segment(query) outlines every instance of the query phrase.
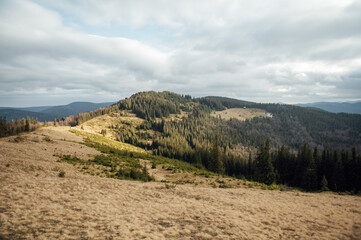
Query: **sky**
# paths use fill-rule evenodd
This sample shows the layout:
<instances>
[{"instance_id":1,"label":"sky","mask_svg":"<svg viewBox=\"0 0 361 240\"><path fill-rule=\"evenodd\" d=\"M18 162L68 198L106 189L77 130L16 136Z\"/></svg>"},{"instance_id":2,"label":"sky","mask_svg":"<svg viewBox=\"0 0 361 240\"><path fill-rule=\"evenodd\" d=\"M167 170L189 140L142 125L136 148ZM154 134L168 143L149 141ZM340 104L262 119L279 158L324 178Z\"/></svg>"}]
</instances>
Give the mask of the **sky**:
<instances>
[{"instance_id":1,"label":"sky","mask_svg":"<svg viewBox=\"0 0 361 240\"><path fill-rule=\"evenodd\" d=\"M140 91L170 91L195 97L208 96L222 96L258 102L304 103L308 102L331 101L337 102L361 100L361 0L306 0L300 1L278 0L254 0L250 1L234 0L187 0L177 1L155 0L87 0L72 1L42 0L25 1L21 0L0 0L0 106L19 107L66 104L75 101L108 102L122 99Z\"/></svg>"}]
</instances>

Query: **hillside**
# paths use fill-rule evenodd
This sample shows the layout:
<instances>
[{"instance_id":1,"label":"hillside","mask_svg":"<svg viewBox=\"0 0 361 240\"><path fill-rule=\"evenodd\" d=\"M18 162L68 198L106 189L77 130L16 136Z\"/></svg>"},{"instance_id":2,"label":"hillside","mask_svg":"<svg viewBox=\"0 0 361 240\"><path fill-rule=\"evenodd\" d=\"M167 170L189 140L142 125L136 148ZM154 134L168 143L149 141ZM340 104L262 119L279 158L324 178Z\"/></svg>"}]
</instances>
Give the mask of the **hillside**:
<instances>
[{"instance_id":1,"label":"hillside","mask_svg":"<svg viewBox=\"0 0 361 240\"><path fill-rule=\"evenodd\" d=\"M247 108L243 107L245 108L232 108L221 111L213 111L211 114L212 117L218 117L224 120L237 119L241 121L252 120L250 119L257 118L262 118L273 117L273 115L264 111L265 110L257 109Z\"/></svg>"},{"instance_id":2,"label":"hillside","mask_svg":"<svg viewBox=\"0 0 361 240\"><path fill-rule=\"evenodd\" d=\"M359 101L357 102L320 102L301 104L297 104L297 106L316 108L335 113L339 113L343 112L344 113L348 113L361 114L361 102Z\"/></svg>"},{"instance_id":3,"label":"hillside","mask_svg":"<svg viewBox=\"0 0 361 240\"><path fill-rule=\"evenodd\" d=\"M72 125L80 125L83 129L102 134L118 141L134 145L150 151L155 155L182 160L200 168L205 168L214 172L221 172L231 176L256 180L270 184L274 182L295 186L310 191L316 191L326 188L336 191L348 191L357 194L361 189L361 157L359 151L361 144L361 115L353 114L335 114L319 110L279 104L261 104L220 97L209 97L197 99L168 92L140 92L109 107L88 113L83 113L65 120ZM264 179L260 171L261 166L257 163L266 156L267 166L268 178ZM245 120L239 119L240 111L245 111L249 118ZM226 118L218 117L215 113L227 115L232 113L235 117Z\"/></svg>"},{"instance_id":4,"label":"hillside","mask_svg":"<svg viewBox=\"0 0 361 240\"><path fill-rule=\"evenodd\" d=\"M150 152L155 156L177 159L186 162L199 169L207 169L212 172L221 173L241 179L255 180L267 184L278 183L301 188L308 191L319 191L327 189L355 194L361 192L361 157L360 153L361 141L361 114L335 114L320 110L280 104L261 104L220 97L208 97L197 99L169 92L140 92L111 106L69 117L56 123L56 125L77 126L81 129L108 137L119 142L133 145ZM8 124L0 121L0 133L4 136L36 128L39 124L23 121Z\"/></svg>"},{"instance_id":5,"label":"hillside","mask_svg":"<svg viewBox=\"0 0 361 240\"><path fill-rule=\"evenodd\" d=\"M270 142L275 146L287 145L291 147L298 148L305 143L322 148L327 146L340 149L344 148L349 149L354 146L361 150L361 115L342 113L335 114L312 108L304 108L296 106L281 104L265 104L255 103L220 97L206 97L198 101L203 102L214 109L223 110L226 108L242 108L242 107L263 109L263 110L272 114L274 118L258 118L251 121L247 121L243 124L236 124L238 129L241 129L240 134L245 135L254 144L258 144L260 139L268 138L273 140Z\"/></svg>"},{"instance_id":6,"label":"hillside","mask_svg":"<svg viewBox=\"0 0 361 240\"><path fill-rule=\"evenodd\" d=\"M144 150L119 142L108 140L101 135L90 133L79 126L75 128L65 127L52 127L42 128L30 133L0 139L0 239L193 239L358 239L361 234L361 205L358 196L344 196L331 193L307 193L285 189L271 191L266 189L264 185L232 178L226 178L197 170L191 166L175 160L156 157L145 160ZM156 180L149 182L122 180L123 175L119 175L120 169L137 168L137 161L141 168L145 163L148 171ZM128 149L128 155L116 155L118 147L124 150ZM106 159L119 158L110 165ZM107 149L113 149L112 152L104 153ZM116 171L112 171L116 165Z\"/></svg>"}]
</instances>

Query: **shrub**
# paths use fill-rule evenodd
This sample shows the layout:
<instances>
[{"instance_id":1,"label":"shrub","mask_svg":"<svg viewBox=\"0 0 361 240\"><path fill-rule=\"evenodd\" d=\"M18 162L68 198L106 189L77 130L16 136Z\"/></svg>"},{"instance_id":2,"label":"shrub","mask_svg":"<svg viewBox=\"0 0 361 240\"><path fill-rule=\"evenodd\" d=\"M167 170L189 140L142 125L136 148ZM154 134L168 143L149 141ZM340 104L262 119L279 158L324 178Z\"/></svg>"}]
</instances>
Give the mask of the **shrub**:
<instances>
[{"instance_id":1,"label":"shrub","mask_svg":"<svg viewBox=\"0 0 361 240\"><path fill-rule=\"evenodd\" d=\"M60 178L64 178L65 176L65 172L64 171L60 171L58 175Z\"/></svg>"},{"instance_id":2,"label":"shrub","mask_svg":"<svg viewBox=\"0 0 361 240\"><path fill-rule=\"evenodd\" d=\"M52 142L52 141L49 136L46 136L42 139L47 142Z\"/></svg>"},{"instance_id":3,"label":"shrub","mask_svg":"<svg viewBox=\"0 0 361 240\"><path fill-rule=\"evenodd\" d=\"M328 182L325 176L324 175L321 181L321 191L329 191L328 184Z\"/></svg>"},{"instance_id":4,"label":"shrub","mask_svg":"<svg viewBox=\"0 0 361 240\"><path fill-rule=\"evenodd\" d=\"M280 190L281 189L279 185L275 184L273 184L267 187L269 188L267 189L272 190Z\"/></svg>"},{"instance_id":5,"label":"shrub","mask_svg":"<svg viewBox=\"0 0 361 240\"><path fill-rule=\"evenodd\" d=\"M224 183L223 183L219 185L219 188L232 188L232 186Z\"/></svg>"},{"instance_id":6,"label":"shrub","mask_svg":"<svg viewBox=\"0 0 361 240\"><path fill-rule=\"evenodd\" d=\"M165 183L165 188L168 189L175 189L177 185L175 183L169 184Z\"/></svg>"},{"instance_id":7,"label":"shrub","mask_svg":"<svg viewBox=\"0 0 361 240\"><path fill-rule=\"evenodd\" d=\"M18 137L14 138L14 142L18 143L21 142L25 141L27 139L25 137L21 136L16 136Z\"/></svg>"},{"instance_id":8,"label":"shrub","mask_svg":"<svg viewBox=\"0 0 361 240\"><path fill-rule=\"evenodd\" d=\"M105 136L107 132L106 129L102 129L100 133L104 136Z\"/></svg>"}]
</instances>

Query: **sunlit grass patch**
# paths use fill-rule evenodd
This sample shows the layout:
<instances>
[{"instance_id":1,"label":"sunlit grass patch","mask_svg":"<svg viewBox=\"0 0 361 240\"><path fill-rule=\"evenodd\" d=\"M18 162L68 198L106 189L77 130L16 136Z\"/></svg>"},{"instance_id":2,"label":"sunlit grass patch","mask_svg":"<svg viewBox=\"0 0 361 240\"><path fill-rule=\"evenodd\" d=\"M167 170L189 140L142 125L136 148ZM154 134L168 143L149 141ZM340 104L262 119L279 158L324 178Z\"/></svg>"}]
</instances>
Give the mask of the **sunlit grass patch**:
<instances>
[{"instance_id":1,"label":"sunlit grass patch","mask_svg":"<svg viewBox=\"0 0 361 240\"><path fill-rule=\"evenodd\" d=\"M96 144L96 143L104 145L113 148L120 150L125 150L131 152L136 152L143 153L147 152L144 149L125 143L112 140L100 135L95 134L87 132L75 130L76 129L74 129L69 130L69 131L82 136L86 139L85 140L86 145L92 145L92 143Z\"/></svg>"}]
</instances>

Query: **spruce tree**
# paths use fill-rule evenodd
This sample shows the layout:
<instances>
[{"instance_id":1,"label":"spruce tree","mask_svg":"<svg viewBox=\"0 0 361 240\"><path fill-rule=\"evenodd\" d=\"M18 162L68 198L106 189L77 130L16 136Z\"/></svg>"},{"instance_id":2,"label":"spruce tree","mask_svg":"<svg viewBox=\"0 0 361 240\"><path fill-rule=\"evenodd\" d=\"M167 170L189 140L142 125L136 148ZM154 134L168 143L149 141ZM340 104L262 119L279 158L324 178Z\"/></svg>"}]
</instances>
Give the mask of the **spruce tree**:
<instances>
[{"instance_id":1,"label":"spruce tree","mask_svg":"<svg viewBox=\"0 0 361 240\"><path fill-rule=\"evenodd\" d=\"M253 174L253 164L252 157L252 153L250 150L249 155L247 166L247 177L251 177Z\"/></svg>"},{"instance_id":2,"label":"spruce tree","mask_svg":"<svg viewBox=\"0 0 361 240\"><path fill-rule=\"evenodd\" d=\"M221 174L224 172L223 163L221 159L221 154L220 149L218 145L218 137L216 134L211 151L211 158L209 164L209 170L214 172L217 173Z\"/></svg>"},{"instance_id":3,"label":"spruce tree","mask_svg":"<svg viewBox=\"0 0 361 240\"><path fill-rule=\"evenodd\" d=\"M334 190L337 191L344 191L345 189L345 182L344 167L341 159L339 156L339 155L335 149L333 158L335 169L333 172L334 186Z\"/></svg>"},{"instance_id":4,"label":"spruce tree","mask_svg":"<svg viewBox=\"0 0 361 240\"><path fill-rule=\"evenodd\" d=\"M301 178L301 185L304 189L311 190L315 190L317 187L317 176L316 165L313 156L314 154L307 144L304 144L303 151L302 149L301 155L300 168L300 172L298 172Z\"/></svg>"},{"instance_id":5,"label":"spruce tree","mask_svg":"<svg viewBox=\"0 0 361 240\"><path fill-rule=\"evenodd\" d=\"M275 178L275 174L273 166L271 160L269 142L267 139L265 143L260 145L258 151L258 152L255 163L255 177L257 181L270 185L271 184L276 180Z\"/></svg>"},{"instance_id":6,"label":"spruce tree","mask_svg":"<svg viewBox=\"0 0 361 240\"><path fill-rule=\"evenodd\" d=\"M29 115L26 119L25 126L25 131L30 131L30 120Z\"/></svg>"}]
</instances>

